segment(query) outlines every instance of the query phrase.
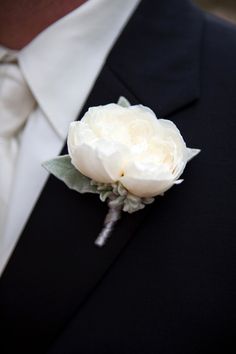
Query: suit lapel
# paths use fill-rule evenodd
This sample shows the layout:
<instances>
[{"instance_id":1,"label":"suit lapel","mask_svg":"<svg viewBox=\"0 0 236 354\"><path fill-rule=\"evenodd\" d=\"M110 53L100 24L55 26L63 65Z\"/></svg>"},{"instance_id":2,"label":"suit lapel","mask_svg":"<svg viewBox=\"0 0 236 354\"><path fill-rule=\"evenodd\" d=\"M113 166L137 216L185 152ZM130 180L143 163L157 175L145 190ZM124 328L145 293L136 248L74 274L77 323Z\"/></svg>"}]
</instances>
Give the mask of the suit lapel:
<instances>
[{"instance_id":1,"label":"suit lapel","mask_svg":"<svg viewBox=\"0 0 236 354\"><path fill-rule=\"evenodd\" d=\"M120 37L115 46L108 59L107 64L122 82L127 82L128 87L133 91L140 101L155 110L156 114L160 117L166 116L189 104L199 97L200 83L200 50L202 43L203 15L201 11L190 4L188 0L175 0L157 1L143 0L136 12L132 20L128 23L125 33Z\"/></svg>"},{"instance_id":2,"label":"suit lapel","mask_svg":"<svg viewBox=\"0 0 236 354\"><path fill-rule=\"evenodd\" d=\"M107 208L96 195L81 195L68 189L64 184L53 177L50 177L2 277L0 299L2 307L1 311L4 325L3 331L11 331L13 338L18 338L19 346L27 341L29 347L26 351L36 347L34 343L38 342L39 353L46 347L73 316L110 267L133 235L148 211L148 207L137 213L130 215L123 214L122 219L118 222L112 237L104 248L97 248L93 242L101 229ZM183 2L178 15L174 7L155 4L156 9L150 11L150 1L143 0L112 51L79 117L91 106L116 102L120 95L125 96L132 104L141 103L148 105L157 112L166 115L193 101L198 97L199 81L199 50L202 21L199 13ZM188 34L182 27L182 21L190 21ZM170 25L179 15L178 24L173 23L173 31ZM163 18L154 16L153 12L162 14ZM67 153L65 147L62 153Z\"/></svg>"}]
</instances>

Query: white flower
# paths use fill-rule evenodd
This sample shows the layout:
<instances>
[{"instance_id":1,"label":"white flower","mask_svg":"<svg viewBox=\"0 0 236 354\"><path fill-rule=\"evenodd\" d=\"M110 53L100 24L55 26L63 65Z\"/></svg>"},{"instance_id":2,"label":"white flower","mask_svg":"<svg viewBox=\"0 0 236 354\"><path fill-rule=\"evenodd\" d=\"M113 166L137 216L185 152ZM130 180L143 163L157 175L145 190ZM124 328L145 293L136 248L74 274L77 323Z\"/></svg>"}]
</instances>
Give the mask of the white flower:
<instances>
[{"instance_id":1,"label":"white flower","mask_svg":"<svg viewBox=\"0 0 236 354\"><path fill-rule=\"evenodd\" d=\"M95 181L105 183L114 183L119 181L130 193L140 197L153 197L162 194L175 184L181 182L179 178L183 171L188 161L196 155L200 150L187 148L185 143L179 131L173 122L163 119L157 119L153 111L146 107L141 105L137 105L124 108L117 104L108 104L108 105L89 108L81 121L70 123L68 139L68 148L72 164L84 175Z\"/></svg>"}]
</instances>

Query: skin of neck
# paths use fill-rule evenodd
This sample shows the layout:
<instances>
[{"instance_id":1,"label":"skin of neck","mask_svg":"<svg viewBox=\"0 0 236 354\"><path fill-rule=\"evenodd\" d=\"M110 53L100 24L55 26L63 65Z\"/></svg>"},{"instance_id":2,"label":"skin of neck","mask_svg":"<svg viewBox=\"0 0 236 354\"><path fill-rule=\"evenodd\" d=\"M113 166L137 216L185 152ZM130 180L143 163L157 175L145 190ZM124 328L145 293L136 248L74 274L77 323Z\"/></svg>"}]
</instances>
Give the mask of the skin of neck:
<instances>
[{"instance_id":1,"label":"skin of neck","mask_svg":"<svg viewBox=\"0 0 236 354\"><path fill-rule=\"evenodd\" d=\"M86 2L88 0L42 0L38 1L26 0L19 0L15 1L7 0L0 0L0 44L11 49L20 50L42 31L56 21Z\"/></svg>"}]
</instances>

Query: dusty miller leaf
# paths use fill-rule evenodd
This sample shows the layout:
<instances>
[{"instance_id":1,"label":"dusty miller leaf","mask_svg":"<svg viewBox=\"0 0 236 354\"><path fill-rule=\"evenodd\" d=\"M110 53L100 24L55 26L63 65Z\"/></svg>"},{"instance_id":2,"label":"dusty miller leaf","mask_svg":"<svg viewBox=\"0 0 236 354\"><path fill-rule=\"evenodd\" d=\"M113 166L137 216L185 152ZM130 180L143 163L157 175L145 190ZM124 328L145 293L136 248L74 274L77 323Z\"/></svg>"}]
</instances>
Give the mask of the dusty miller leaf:
<instances>
[{"instance_id":1,"label":"dusty miller leaf","mask_svg":"<svg viewBox=\"0 0 236 354\"><path fill-rule=\"evenodd\" d=\"M118 101L117 104L125 108L129 107L131 105L130 103L125 97L121 96L120 96Z\"/></svg>"},{"instance_id":2,"label":"dusty miller leaf","mask_svg":"<svg viewBox=\"0 0 236 354\"><path fill-rule=\"evenodd\" d=\"M83 175L72 165L70 155L62 155L64 156L59 156L51 160L44 162L42 165L46 170L65 183L69 188L74 190L80 193L98 193L96 186L91 185L91 179Z\"/></svg>"}]
</instances>

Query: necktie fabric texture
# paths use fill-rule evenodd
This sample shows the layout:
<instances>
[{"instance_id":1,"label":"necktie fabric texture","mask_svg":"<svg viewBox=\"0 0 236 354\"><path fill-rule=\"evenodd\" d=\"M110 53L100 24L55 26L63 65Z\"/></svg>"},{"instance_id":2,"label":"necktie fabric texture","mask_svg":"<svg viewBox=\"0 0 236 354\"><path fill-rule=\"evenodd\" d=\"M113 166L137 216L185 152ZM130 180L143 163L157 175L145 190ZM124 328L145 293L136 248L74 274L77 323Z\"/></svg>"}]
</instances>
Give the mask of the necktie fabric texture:
<instances>
[{"instance_id":1,"label":"necktie fabric texture","mask_svg":"<svg viewBox=\"0 0 236 354\"><path fill-rule=\"evenodd\" d=\"M14 173L20 144L20 137L27 119L35 106L36 102L27 84L16 60L11 60L13 61L0 63L0 237L3 232L6 214L11 192L11 188L14 177Z\"/></svg>"}]
</instances>

